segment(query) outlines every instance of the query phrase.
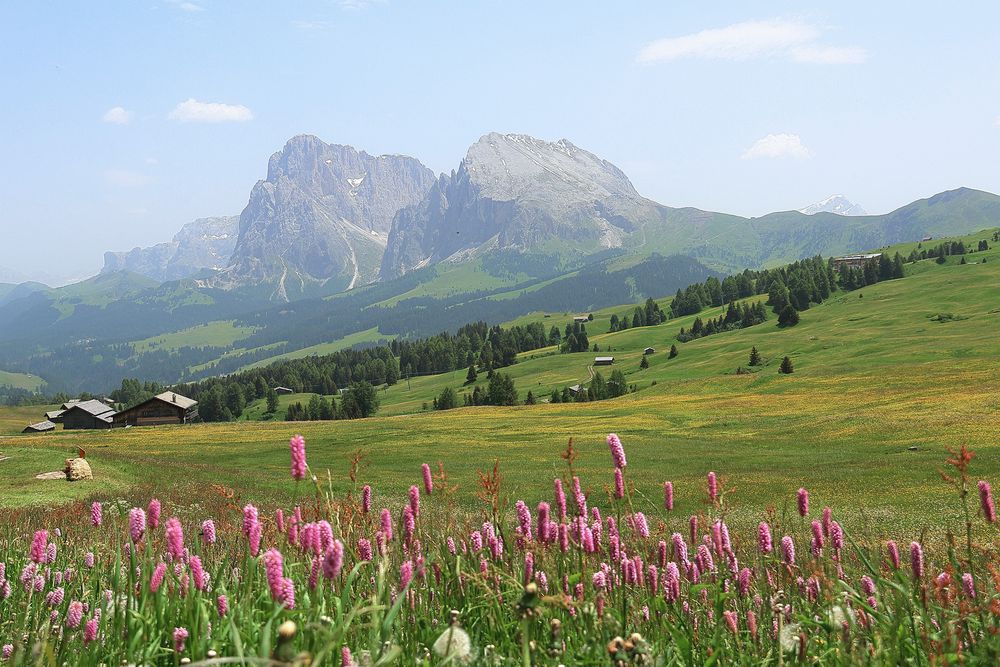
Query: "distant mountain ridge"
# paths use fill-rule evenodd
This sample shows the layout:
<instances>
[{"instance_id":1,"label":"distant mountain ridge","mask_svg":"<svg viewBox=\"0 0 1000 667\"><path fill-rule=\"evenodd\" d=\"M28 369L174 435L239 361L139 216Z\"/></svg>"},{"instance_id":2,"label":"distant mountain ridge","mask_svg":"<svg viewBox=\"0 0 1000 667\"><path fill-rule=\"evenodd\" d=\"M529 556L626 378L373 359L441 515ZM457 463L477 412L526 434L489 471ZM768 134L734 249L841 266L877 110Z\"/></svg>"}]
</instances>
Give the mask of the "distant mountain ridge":
<instances>
[{"instance_id":1,"label":"distant mountain ridge","mask_svg":"<svg viewBox=\"0 0 1000 667\"><path fill-rule=\"evenodd\" d=\"M861 216L868 215L867 211L859 205L852 202L845 196L841 194L837 194L798 210L803 214L810 215L817 213L824 212L847 216Z\"/></svg>"},{"instance_id":2,"label":"distant mountain ridge","mask_svg":"<svg viewBox=\"0 0 1000 667\"><path fill-rule=\"evenodd\" d=\"M183 226L170 242L124 252L105 252L101 274L123 271L128 271L149 277L161 282L189 278L205 270L219 270L228 266L237 238L239 218L234 215L198 219Z\"/></svg>"}]
</instances>

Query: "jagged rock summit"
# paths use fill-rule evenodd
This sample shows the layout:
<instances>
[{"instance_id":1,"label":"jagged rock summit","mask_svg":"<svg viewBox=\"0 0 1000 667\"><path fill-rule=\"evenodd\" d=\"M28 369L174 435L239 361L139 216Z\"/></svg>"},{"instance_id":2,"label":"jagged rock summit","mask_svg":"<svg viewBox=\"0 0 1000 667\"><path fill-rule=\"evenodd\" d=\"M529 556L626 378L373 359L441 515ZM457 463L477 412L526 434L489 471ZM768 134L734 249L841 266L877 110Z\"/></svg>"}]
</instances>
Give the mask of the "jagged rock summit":
<instances>
[{"instance_id":1,"label":"jagged rock summit","mask_svg":"<svg viewBox=\"0 0 1000 667\"><path fill-rule=\"evenodd\" d=\"M489 133L470 147L458 170L439 179L419 204L400 210L393 222L381 268L382 279L393 278L412 270L444 260L464 258L477 253L500 250L548 256L557 265L560 258L590 254L603 249L622 246L627 235L637 229L645 219L659 218L659 205L639 195L621 169L566 140L548 142L525 135Z\"/></svg>"},{"instance_id":2,"label":"jagged rock summit","mask_svg":"<svg viewBox=\"0 0 1000 667\"><path fill-rule=\"evenodd\" d=\"M127 252L105 252L102 274L120 271L128 271L149 277L161 282L191 277L206 269L217 270L227 267L236 242L239 216L221 216L198 219L187 224L174 236L172 241L145 248L136 248Z\"/></svg>"},{"instance_id":3,"label":"jagged rock summit","mask_svg":"<svg viewBox=\"0 0 1000 667\"><path fill-rule=\"evenodd\" d=\"M270 157L267 178L255 184L239 222L239 234L229 267L210 282L217 287L266 286L275 300L289 300L318 289L335 292L375 280L393 216L402 208L419 202L435 182L434 173L414 158L398 155L372 156L349 146L328 144L309 134L292 137L281 150Z\"/></svg>"}]
</instances>

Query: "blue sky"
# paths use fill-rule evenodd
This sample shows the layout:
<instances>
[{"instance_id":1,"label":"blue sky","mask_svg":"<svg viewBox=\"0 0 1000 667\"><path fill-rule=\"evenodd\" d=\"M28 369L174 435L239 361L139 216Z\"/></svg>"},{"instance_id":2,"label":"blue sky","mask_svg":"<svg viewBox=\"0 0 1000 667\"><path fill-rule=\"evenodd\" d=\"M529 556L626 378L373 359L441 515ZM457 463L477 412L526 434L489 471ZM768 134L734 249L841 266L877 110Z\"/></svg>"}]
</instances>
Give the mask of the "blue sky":
<instances>
[{"instance_id":1,"label":"blue sky","mask_svg":"<svg viewBox=\"0 0 1000 667\"><path fill-rule=\"evenodd\" d=\"M5 156L0 167L0 267L25 275L52 279L87 276L100 268L103 252L166 241L187 221L208 215L239 214L255 181L264 176L268 157L296 133L310 133L374 153L402 153L416 156L437 172L454 169L470 144L487 131L521 132L552 140L566 138L622 167L641 193L662 203L753 215L799 207L840 192L873 212L885 212L915 199L961 185L1000 192L1000 47L996 38L1000 2L951 3L893 2L440 2L333 0L278 3L139 0L122 2L0 4L0 62L5 63L0 118Z\"/></svg>"}]
</instances>

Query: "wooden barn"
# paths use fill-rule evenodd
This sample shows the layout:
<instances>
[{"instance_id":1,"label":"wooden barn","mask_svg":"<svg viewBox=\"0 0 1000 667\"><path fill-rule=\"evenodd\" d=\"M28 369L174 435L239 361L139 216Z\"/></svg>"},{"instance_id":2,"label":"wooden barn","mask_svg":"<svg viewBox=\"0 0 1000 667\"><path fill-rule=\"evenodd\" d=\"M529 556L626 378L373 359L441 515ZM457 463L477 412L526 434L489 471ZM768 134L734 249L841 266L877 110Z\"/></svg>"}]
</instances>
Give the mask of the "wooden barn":
<instances>
[{"instance_id":1,"label":"wooden barn","mask_svg":"<svg viewBox=\"0 0 1000 667\"><path fill-rule=\"evenodd\" d=\"M50 421L44 421L27 426L21 433L38 433L51 432L55 430L56 424Z\"/></svg>"},{"instance_id":2,"label":"wooden barn","mask_svg":"<svg viewBox=\"0 0 1000 667\"><path fill-rule=\"evenodd\" d=\"M113 418L114 427L137 426L150 426L184 424L189 422L197 416L197 401L173 392L168 391L151 398L133 407L115 414Z\"/></svg>"},{"instance_id":3,"label":"wooden barn","mask_svg":"<svg viewBox=\"0 0 1000 667\"><path fill-rule=\"evenodd\" d=\"M653 347L646 347L644 350L643 354L646 355L650 355L654 353L655 351Z\"/></svg>"},{"instance_id":4,"label":"wooden barn","mask_svg":"<svg viewBox=\"0 0 1000 667\"><path fill-rule=\"evenodd\" d=\"M45 413L44 412L45 420L55 423L62 423L62 416L66 410L62 409L57 409L59 410L49 411Z\"/></svg>"},{"instance_id":5,"label":"wooden barn","mask_svg":"<svg viewBox=\"0 0 1000 667\"><path fill-rule=\"evenodd\" d=\"M274 388L274 391L279 395L289 395L295 393L293 389L287 387L279 386Z\"/></svg>"},{"instance_id":6,"label":"wooden barn","mask_svg":"<svg viewBox=\"0 0 1000 667\"><path fill-rule=\"evenodd\" d=\"M593 363L595 366L599 366L612 365L614 362L614 356L599 356L595 358Z\"/></svg>"},{"instance_id":7,"label":"wooden barn","mask_svg":"<svg viewBox=\"0 0 1000 667\"><path fill-rule=\"evenodd\" d=\"M67 404L69 407L61 415L64 430L85 429L106 429L111 428L112 418L115 413L113 408L98 400L89 400Z\"/></svg>"}]
</instances>

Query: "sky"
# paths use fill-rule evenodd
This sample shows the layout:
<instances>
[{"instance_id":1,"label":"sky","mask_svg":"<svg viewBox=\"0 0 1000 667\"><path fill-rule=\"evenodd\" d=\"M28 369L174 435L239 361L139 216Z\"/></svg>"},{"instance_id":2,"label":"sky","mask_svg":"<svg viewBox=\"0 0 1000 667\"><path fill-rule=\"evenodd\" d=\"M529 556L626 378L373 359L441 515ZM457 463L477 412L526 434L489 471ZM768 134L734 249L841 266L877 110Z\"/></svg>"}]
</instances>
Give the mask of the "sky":
<instances>
[{"instance_id":1,"label":"sky","mask_svg":"<svg viewBox=\"0 0 1000 667\"><path fill-rule=\"evenodd\" d=\"M748 215L799 208L839 192L876 214L960 185L1000 193L1000 3L988 1L941 4L920 1L590 2L303 0L292 2L138 0L66 3L0 2L0 61L3 65L0 135L5 156L0 165L0 278L35 278L57 283L97 273L105 252L168 241L182 225L198 217L239 214L254 183L265 176L268 157L296 134L307 133L374 153L412 154L438 173L456 169L470 144L489 131L526 133L546 140L566 139L620 166L642 194L661 203Z\"/></svg>"}]
</instances>

